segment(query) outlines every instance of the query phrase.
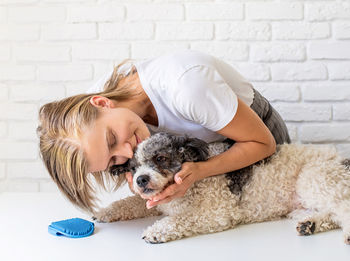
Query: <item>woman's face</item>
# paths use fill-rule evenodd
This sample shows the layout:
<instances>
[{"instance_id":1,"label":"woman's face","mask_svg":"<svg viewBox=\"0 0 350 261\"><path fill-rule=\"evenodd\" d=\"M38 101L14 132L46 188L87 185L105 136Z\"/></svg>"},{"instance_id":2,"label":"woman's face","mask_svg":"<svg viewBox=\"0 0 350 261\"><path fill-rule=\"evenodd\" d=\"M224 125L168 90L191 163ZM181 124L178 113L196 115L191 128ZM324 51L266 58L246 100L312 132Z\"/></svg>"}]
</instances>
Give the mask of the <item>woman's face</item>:
<instances>
[{"instance_id":1,"label":"woman's face","mask_svg":"<svg viewBox=\"0 0 350 261\"><path fill-rule=\"evenodd\" d=\"M110 166L122 164L132 157L135 150L138 144L151 135L146 125L138 115L129 109L117 107L119 108L100 108L100 114L96 121L88 128L84 132L81 139L81 143L88 162L88 172L104 171L107 170Z\"/></svg>"}]
</instances>

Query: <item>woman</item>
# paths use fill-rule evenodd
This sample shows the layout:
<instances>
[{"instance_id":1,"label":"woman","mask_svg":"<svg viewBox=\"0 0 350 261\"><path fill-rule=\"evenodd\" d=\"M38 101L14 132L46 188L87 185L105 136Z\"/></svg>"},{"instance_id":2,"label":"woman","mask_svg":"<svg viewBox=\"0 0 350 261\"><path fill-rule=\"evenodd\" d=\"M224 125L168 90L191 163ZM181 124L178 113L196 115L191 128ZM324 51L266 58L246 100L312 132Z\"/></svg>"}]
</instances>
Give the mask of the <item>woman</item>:
<instances>
[{"instance_id":1,"label":"woman","mask_svg":"<svg viewBox=\"0 0 350 261\"><path fill-rule=\"evenodd\" d=\"M150 136L151 132L163 131L202 139L208 142L230 139L235 141L234 145L227 151L204 162L188 162L183 164L180 172L175 175L175 183L159 194L147 201L148 208L184 195L189 187L196 181L209 176L221 174L243 168L275 153L276 145L290 141L287 129L282 119L265 98L260 95L247 81L230 66L217 58L195 51L186 50L139 62L131 66L128 72L122 72L123 66L117 66L104 86L104 90L98 89L95 93L70 97L57 102L49 103L40 108L40 124L38 128L41 155L51 176L61 190L73 203L86 210L92 211L95 206L94 189L88 174L91 173L99 184L104 185L104 181L110 177L109 168L113 165L123 164L133 155L138 143ZM116 188L126 179L131 183L131 175L118 177Z\"/></svg>"}]
</instances>

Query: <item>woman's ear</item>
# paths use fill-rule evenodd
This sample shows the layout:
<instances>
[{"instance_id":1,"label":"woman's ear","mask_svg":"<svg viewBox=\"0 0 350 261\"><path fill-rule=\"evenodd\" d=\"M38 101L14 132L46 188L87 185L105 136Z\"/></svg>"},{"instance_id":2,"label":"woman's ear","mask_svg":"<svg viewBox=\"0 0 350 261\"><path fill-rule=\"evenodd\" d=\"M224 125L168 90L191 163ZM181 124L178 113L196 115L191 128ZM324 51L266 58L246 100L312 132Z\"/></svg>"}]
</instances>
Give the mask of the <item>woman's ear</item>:
<instances>
[{"instance_id":1,"label":"woman's ear","mask_svg":"<svg viewBox=\"0 0 350 261\"><path fill-rule=\"evenodd\" d=\"M96 95L97 96L92 96L89 101L93 106L101 108L113 108L115 107L113 101L105 97Z\"/></svg>"}]
</instances>

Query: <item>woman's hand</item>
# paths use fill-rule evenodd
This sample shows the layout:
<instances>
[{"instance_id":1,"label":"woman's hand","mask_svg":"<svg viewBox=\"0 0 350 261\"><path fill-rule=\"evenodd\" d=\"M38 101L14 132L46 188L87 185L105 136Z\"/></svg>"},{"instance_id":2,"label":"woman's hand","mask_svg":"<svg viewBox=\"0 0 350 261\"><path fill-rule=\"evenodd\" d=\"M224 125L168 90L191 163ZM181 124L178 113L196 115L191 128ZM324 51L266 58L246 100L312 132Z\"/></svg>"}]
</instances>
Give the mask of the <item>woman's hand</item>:
<instances>
[{"instance_id":1,"label":"woman's hand","mask_svg":"<svg viewBox=\"0 0 350 261\"><path fill-rule=\"evenodd\" d=\"M151 208L159 204L167 203L176 198L184 196L186 192L198 178L197 174L199 170L198 163L192 162L184 162L181 169L174 177L175 183L169 186L161 192L155 196L148 200L146 204L147 208Z\"/></svg>"}]
</instances>

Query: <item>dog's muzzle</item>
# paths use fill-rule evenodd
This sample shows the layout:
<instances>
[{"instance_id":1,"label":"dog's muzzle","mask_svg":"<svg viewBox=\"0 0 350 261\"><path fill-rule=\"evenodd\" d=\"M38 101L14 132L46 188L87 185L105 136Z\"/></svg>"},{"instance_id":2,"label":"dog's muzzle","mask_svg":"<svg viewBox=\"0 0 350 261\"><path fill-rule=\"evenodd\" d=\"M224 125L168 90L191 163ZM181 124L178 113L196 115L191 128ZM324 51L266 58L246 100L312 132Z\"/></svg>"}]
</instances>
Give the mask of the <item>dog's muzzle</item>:
<instances>
[{"instance_id":1,"label":"dog's muzzle","mask_svg":"<svg viewBox=\"0 0 350 261\"><path fill-rule=\"evenodd\" d=\"M137 177L136 181L137 185L141 188L145 188L149 182L150 181L150 177L147 175L142 175L138 177Z\"/></svg>"}]
</instances>

